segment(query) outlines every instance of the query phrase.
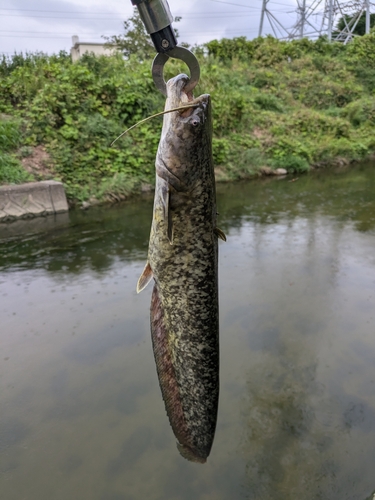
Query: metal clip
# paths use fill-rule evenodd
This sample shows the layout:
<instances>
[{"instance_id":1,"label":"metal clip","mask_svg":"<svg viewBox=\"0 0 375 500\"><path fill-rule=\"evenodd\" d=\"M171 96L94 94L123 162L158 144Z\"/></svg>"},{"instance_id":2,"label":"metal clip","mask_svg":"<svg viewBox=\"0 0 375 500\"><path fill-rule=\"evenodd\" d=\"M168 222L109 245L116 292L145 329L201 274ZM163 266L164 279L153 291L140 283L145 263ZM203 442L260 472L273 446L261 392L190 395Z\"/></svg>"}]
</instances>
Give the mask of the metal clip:
<instances>
[{"instance_id":1,"label":"metal clip","mask_svg":"<svg viewBox=\"0 0 375 500\"><path fill-rule=\"evenodd\" d=\"M158 53L155 58L152 64L152 77L157 88L163 95L167 96L166 82L165 82L163 74L164 65L170 57L179 59L186 63L190 71L190 78L185 86L184 90L186 93L193 90L199 81L200 75L200 67L198 61L193 53L186 48L177 46L166 53Z\"/></svg>"}]
</instances>

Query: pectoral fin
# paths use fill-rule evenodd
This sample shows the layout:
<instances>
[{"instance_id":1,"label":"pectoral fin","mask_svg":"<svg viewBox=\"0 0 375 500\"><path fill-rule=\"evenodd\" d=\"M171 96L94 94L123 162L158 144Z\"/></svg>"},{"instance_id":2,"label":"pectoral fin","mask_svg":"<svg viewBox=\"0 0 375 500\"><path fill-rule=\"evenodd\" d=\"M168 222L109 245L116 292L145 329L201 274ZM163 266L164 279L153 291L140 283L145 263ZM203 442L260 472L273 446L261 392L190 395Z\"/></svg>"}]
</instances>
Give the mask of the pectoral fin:
<instances>
[{"instance_id":1,"label":"pectoral fin","mask_svg":"<svg viewBox=\"0 0 375 500\"><path fill-rule=\"evenodd\" d=\"M145 288L152 279L153 277L153 273L150 266L149 262L147 262L143 271L138 281L136 290L138 294L139 293Z\"/></svg>"},{"instance_id":2,"label":"pectoral fin","mask_svg":"<svg viewBox=\"0 0 375 500\"><path fill-rule=\"evenodd\" d=\"M217 237L224 241L226 241L226 236L225 234L220 228L216 227L214 228L214 232L217 236Z\"/></svg>"}]
</instances>

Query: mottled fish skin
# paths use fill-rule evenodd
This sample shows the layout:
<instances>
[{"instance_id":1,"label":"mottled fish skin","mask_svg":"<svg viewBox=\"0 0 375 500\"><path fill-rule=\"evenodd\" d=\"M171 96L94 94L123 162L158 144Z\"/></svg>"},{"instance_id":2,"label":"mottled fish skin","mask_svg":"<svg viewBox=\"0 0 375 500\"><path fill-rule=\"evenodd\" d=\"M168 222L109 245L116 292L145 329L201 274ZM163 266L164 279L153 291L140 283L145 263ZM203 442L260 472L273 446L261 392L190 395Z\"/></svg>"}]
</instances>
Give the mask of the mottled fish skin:
<instances>
[{"instance_id":1,"label":"mottled fish skin","mask_svg":"<svg viewBox=\"0 0 375 500\"><path fill-rule=\"evenodd\" d=\"M206 94L195 99L182 91L188 76L180 75L168 82L167 87L168 96L165 109L169 109L190 103L198 107L164 115L164 123L156 160L156 186L153 219L150 238L148 261L155 281L151 306L151 327L154 352L161 389L170 423L178 442L178 449L185 458L198 462L205 462L211 450L216 425L219 391L218 287L217 277L218 253L216 229L216 216L215 183L212 156L212 125L210 95Z\"/></svg>"}]
</instances>

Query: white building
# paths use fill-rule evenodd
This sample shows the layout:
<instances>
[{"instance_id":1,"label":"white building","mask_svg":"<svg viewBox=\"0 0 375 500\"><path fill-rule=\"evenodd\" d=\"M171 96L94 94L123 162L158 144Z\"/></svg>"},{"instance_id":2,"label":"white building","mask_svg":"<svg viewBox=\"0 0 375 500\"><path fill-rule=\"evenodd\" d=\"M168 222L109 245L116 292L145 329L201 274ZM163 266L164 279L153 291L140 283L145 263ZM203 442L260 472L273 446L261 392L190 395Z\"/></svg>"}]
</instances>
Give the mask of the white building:
<instances>
[{"instance_id":1,"label":"white building","mask_svg":"<svg viewBox=\"0 0 375 500\"><path fill-rule=\"evenodd\" d=\"M95 55L104 55L108 56L113 54L115 51L115 49L106 47L104 44L100 43L84 42L80 42L78 35L73 35L72 40L71 56L73 62L77 61L83 54L88 53L92 53Z\"/></svg>"}]
</instances>

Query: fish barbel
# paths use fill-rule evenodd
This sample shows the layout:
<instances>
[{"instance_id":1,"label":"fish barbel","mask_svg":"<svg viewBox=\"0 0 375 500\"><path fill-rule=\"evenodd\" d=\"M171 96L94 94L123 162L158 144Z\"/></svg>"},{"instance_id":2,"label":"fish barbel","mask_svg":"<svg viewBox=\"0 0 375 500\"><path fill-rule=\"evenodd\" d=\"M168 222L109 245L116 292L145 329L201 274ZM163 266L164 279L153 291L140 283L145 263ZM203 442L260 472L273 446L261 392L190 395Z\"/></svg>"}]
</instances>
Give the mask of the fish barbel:
<instances>
[{"instance_id":1,"label":"fish barbel","mask_svg":"<svg viewBox=\"0 0 375 500\"><path fill-rule=\"evenodd\" d=\"M216 426L219 391L218 252L218 236L224 239L224 235L216 226L215 182L212 155L212 125L210 95L206 94L195 99L182 90L188 79L186 75L179 75L167 83L167 97L165 110L190 104L191 108L164 115L163 127L156 159L156 184L153 217L149 245L148 261L138 282L137 291L141 291L153 278L155 282L151 302L151 330L154 353L161 390L169 420L178 442L177 446L182 456L192 461L204 463L210 453Z\"/></svg>"}]
</instances>

